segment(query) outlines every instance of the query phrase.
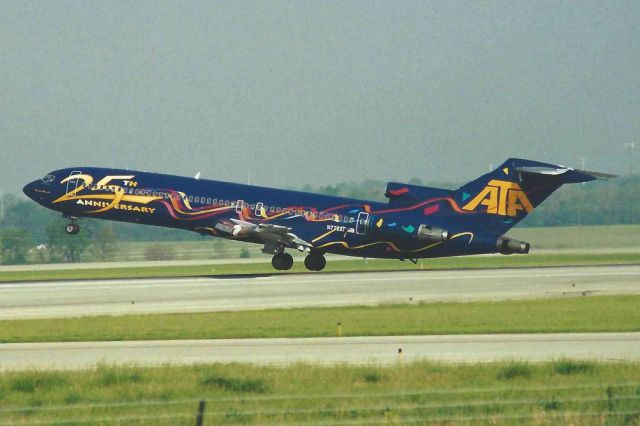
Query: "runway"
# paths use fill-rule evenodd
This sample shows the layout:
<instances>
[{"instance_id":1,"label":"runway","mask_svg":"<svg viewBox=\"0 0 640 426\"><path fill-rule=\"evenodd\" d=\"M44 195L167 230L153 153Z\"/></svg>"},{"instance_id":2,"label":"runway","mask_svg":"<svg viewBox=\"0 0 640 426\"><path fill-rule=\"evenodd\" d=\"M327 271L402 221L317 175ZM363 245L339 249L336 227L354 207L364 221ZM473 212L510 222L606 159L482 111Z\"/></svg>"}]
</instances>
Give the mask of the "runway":
<instances>
[{"instance_id":1,"label":"runway","mask_svg":"<svg viewBox=\"0 0 640 426\"><path fill-rule=\"evenodd\" d=\"M92 367L100 363L132 364L149 366L163 364L225 363L234 362L277 365L298 362L330 364L342 363L361 364L389 364L422 360L453 362L486 362L504 360L546 361L563 358L615 361L640 360L640 333L582 333L576 334L413 336L326 338L264 339L108 342L4 344L0 345L0 370L49 369L79 369Z\"/></svg>"},{"instance_id":2,"label":"runway","mask_svg":"<svg viewBox=\"0 0 640 426\"><path fill-rule=\"evenodd\" d=\"M131 279L0 284L0 319L18 319L79 316L220 311L322 306L369 305L389 303L490 300L640 293L640 265L621 266L595 266L539 268L349 273L313 274L279 274L251 277L209 277L158 279Z\"/></svg>"}]
</instances>

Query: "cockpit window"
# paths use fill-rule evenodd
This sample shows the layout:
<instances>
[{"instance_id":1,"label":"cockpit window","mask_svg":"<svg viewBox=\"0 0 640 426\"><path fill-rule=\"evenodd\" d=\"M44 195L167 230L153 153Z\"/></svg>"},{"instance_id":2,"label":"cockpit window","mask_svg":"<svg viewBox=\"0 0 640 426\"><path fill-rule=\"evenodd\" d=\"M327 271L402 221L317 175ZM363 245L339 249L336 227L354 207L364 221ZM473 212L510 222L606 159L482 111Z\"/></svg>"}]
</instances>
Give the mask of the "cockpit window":
<instances>
[{"instance_id":1,"label":"cockpit window","mask_svg":"<svg viewBox=\"0 0 640 426\"><path fill-rule=\"evenodd\" d=\"M47 183L53 182L55 180L55 176L50 174L45 176L41 179L42 182Z\"/></svg>"}]
</instances>

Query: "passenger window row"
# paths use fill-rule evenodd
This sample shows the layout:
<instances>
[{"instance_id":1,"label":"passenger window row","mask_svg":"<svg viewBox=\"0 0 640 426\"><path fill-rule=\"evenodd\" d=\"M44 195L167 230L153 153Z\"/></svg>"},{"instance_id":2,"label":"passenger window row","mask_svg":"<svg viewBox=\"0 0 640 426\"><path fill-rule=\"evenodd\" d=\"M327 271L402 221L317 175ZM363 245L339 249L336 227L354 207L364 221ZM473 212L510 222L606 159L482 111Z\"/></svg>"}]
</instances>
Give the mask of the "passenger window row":
<instances>
[{"instance_id":1,"label":"passenger window row","mask_svg":"<svg viewBox=\"0 0 640 426\"><path fill-rule=\"evenodd\" d=\"M111 192L117 192L124 191L125 194L134 195L160 197L168 200L179 199L190 204L211 205L229 207L237 207L238 201L227 200L209 197L189 195L146 189L138 189L130 187L106 186L100 186L94 185L91 190L101 190ZM324 220L325 219L333 219L334 221L346 223L355 223L355 218L333 213L319 213L304 209L285 208L278 206L271 206L260 203L251 203L243 202L243 206L255 211L257 206L261 205L265 212L273 214L277 214L281 213L303 215L316 219Z\"/></svg>"}]
</instances>

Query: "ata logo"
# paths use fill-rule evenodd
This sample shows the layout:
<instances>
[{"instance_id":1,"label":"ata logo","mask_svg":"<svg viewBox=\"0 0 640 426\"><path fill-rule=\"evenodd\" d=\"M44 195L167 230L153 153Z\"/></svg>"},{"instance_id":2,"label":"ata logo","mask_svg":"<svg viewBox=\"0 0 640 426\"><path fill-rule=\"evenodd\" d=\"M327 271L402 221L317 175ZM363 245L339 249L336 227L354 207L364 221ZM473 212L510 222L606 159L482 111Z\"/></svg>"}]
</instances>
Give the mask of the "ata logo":
<instances>
[{"instance_id":1,"label":"ata logo","mask_svg":"<svg viewBox=\"0 0 640 426\"><path fill-rule=\"evenodd\" d=\"M529 213L533 210L533 206L521 188L517 183L498 180L491 180L484 189L462 208L465 210L474 211L479 205L483 205L487 207L486 213L499 215L516 217L519 210Z\"/></svg>"}]
</instances>

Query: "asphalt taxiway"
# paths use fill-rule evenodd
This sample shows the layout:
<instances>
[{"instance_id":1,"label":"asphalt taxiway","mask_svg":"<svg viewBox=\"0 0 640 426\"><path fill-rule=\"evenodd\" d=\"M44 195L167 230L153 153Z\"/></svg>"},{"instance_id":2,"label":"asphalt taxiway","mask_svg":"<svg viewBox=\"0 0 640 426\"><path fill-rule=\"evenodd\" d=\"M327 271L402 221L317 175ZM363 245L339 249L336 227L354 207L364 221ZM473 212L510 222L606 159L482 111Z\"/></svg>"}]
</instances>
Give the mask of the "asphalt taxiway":
<instances>
[{"instance_id":1,"label":"asphalt taxiway","mask_svg":"<svg viewBox=\"0 0 640 426\"><path fill-rule=\"evenodd\" d=\"M298 362L329 364L343 363L358 364L389 364L422 360L450 362L487 362L505 360L545 361L564 358L610 361L640 361L640 333L580 333L576 334L534 334L370 337L208 340L90 342L7 344L0 345L0 370L51 369L75 369L90 368L102 363L115 364L132 364L148 366L164 364L181 365L199 363L222 363L237 362L259 364L286 364Z\"/></svg>"},{"instance_id":2,"label":"asphalt taxiway","mask_svg":"<svg viewBox=\"0 0 640 426\"><path fill-rule=\"evenodd\" d=\"M389 303L489 300L600 295L605 294L640 294L640 265L598 266L504 269L304 274L279 274L256 276L218 276L187 278L92 280L0 284L0 319L16 319L108 315L220 311L321 306L370 305Z\"/></svg>"}]
</instances>

